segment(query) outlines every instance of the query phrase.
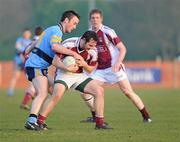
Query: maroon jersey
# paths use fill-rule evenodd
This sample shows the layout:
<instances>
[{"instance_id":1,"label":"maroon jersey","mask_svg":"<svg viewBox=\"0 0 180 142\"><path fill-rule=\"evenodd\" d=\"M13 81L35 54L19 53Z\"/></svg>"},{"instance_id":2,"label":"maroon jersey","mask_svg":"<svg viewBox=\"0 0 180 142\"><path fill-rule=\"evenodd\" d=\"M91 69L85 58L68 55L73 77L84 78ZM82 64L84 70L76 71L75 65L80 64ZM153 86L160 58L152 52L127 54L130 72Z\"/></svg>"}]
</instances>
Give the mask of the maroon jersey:
<instances>
[{"instance_id":1,"label":"maroon jersey","mask_svg":"<svg viewBox=\"0 0 180 142\"><path fill-rule=\"evenodd\" d=\"M73 51L81 55L85 61L86 61L88 65L95 66L97 62L97 52L96 48L91 49L88 51L85 50L80 48L80 38L79 38L73 37L75 38L70 38L66 40L62 43L64 47L65 47L72 50ZM83 67L79 67L78 71L75 73L82 73L83 71ZM64 57L66 57L62 55L62 59Z\"/></svg>"},{"instance_id":2,"label":"maroon jersey","mask_svg":"<svg viewBox=\"0 0 180 142\"><path fill-rule=\"evenodd\" d=\"M98 53L98 67L96 68L101 69L103 69L111 67L113 63L117 56L117 53L120 51L115 46L120 42L121 42L120 38L117 35L114 30L106 26L102 25L101 25L100 29L96 32L98 37L97 47Z\"/></svg>"}]
</instances>

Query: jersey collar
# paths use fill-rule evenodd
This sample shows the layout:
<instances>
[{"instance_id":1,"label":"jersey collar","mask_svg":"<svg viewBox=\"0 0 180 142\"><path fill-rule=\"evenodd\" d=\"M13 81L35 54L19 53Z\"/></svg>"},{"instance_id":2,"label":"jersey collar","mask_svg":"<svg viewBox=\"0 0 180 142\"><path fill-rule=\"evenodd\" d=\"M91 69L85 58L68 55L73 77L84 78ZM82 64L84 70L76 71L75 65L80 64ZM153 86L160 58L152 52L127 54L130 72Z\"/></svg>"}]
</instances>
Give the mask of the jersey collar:
<instances>
[{"instance_id":1,"label":"jersey collar","mask_svg":"<svg viewBox=\"0 0 180 142\"><path fill-rule=\"evenodd\" d=\"M96 33L103 28L103 24L102 23L97 31L95 31ZM91 25L90 30L93 30Z\"/></svg>"},{"instance_id":2,"label":"jersey collar","mask_svg":"<svg viewBox=\"0 0 180 142\"><path fill-rule=\"evenodd\" d=\"M80 43L81 37L79 37L76 44L77 45L77 49L78 53L81 53L85 51L85 50L80 48Z\"/></svg>"},{"instance_id":3,"label":"jersey collar","mask_svg":"<svg viewBox=\"0 0 180 142\"><path fill-rule=\"evenodd\" d=\"M63 27L61 23L58 23L58 25L61 31L63 32Z\"/></svg>"}]
</instances>

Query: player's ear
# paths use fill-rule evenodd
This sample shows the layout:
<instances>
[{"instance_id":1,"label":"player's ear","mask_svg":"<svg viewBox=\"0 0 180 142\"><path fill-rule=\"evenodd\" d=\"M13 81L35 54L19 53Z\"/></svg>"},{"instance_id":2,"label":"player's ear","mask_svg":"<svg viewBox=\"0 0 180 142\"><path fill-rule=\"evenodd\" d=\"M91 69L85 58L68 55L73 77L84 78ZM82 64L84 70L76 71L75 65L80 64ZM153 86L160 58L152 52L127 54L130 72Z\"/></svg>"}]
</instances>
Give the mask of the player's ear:
<instances>
[{"instance_id":1,"label":"player's ear","mask_svg":"<svg viewBox=\"0 0 180 142\"><path fill-rule=\"evenodd\" d=\"M83 45L86 43L86 39L84 38L82 38L82 41L81 41Z\"/></svg>"},{"instance_id":2,"label":"player's ear","mask_svg":"<svg viewBox=\"0 0 180 142\"><path fill-rule=\"evenodd\" d=\"M70 20L66 17L64 20L65 23L69 23Z\"/></svg>"}]
</instances>

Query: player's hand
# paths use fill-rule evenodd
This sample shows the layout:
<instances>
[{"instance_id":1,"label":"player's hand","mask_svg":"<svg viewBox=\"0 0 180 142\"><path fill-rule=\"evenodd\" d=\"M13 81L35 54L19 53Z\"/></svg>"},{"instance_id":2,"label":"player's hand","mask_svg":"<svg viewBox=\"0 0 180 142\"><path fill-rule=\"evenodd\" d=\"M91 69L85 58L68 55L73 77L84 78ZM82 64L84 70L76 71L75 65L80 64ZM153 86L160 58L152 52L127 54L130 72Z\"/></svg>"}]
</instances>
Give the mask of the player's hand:
<instances>
[{"instance_id":1,"label":"player's hand","mask_svg":"<svg viewBox=\"0 0 180 142\"><path fill-rule=\"evenodd\" d=\"M79 68L80 67L76 64L72 65L70 65L67 67L67 71L70 72L71 72L75 73Z\"/></svg>"},{"instance_id":2,"label":"player's hand","mask_svg":"<svg viewBox=\"0 0 180 142\"><path fill-rule=\"evenodd\" d=\"M74 55L73 55L76 60L84 60L82 56L75 52L74 51Z\"/></svg>"},{"instance_id":3,"label":"player's hand","mask_svg":"<svg viewBox=\"0 0 180 142\"><path fill-rule=\"evenodd\" d=\"M123 64L121 63L115 63L112 67L112 71L114 72L118 72L122 67L123 69Z\"/></svg>"},{"instance_id":4,"label":"player's hand","mask_svg":"<svg viewBox=\"0 0 180 142\"><path fill-rule=\"evenodd\" d=\"M81 67L83 67L87 65L87 63L83 60L85 59L81 60L76 60L77 65Z\"/></svg>"}]
</instances>

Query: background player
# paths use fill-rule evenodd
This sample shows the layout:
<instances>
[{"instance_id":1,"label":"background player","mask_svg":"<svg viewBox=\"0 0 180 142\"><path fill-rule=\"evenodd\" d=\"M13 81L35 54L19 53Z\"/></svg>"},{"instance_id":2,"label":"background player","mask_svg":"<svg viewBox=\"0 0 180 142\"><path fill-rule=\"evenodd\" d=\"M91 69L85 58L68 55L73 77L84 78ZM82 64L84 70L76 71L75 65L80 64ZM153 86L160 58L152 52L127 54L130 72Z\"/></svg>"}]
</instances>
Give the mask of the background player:
<instances>
[{"instance_id":1,"label":"background player","mask_svg":"<svg viewBox=\"0 0 180 142\"><path fill-rule=\"evenodd\" d=\"M98 65L97 70L93 73L91 77L99 82L99 84L103 85L105 83L117 83L122 92L129 98L138 109L142 115L144 123L145 122L150 122L152 121L142 101L138 95L134 92L127 77L123 63L122 63L125 57L126 53L126 47L117 35L114 30L102 24L103 20L103 16L101 11L99 9L95 9L90 12L89 17L91 25L91 30L95 31L97 33L98 37L97 49L98 51ZM85 121L89 122L94 122L94 114L95 116L94 108L94 104L93 97L89 95L83 95L85 94L81 95L91 109L93 117L86 120Z\"/></svg>"},{"instance_id":2,"label":"background player","mask_svg":"<svg viewBox=\"0 0 180 142\"><path fill-rule=\"evenodd\" d=\"M14 59L13 66L13 75L11 80L10 83L7 93L8 96L12 96L14 94L14 90L16 83L20 76L21 71L25 70L24 69L24 65L25 59L23 55L23 51L25 50L25 47L31 43L31 31L27 28L23 30L23 32L22 37L20 37L17 39L15 44L16 52Z\"/></svg>"},{"instance_id":3,"label":"background player","mask_svg":"<svg viewBox=\"0 0 180 142\"><path fill-rule=\"evenodd\" d=\"M33 82L29 82L29 85L25 92L25 93L24 97L20 106L20 108L24 109L29 110L30 108L28 105L33 98L34 98L36 94L35 89L32 83ZM39 38L39 37L43 31L43 28L39 26L35 28L34 35L32 42L25 48L24 53L25 58L28 58L29 55L32 50L37 42Z\"/></svg>"},{"instance_id":4,"label":"background player","mask_svg":"<svg viewBox=\"0 0 180 142\"><path fill-rule=\"evenodd\" d=\"M54 58L55 53L60 53L74 56L76 58L83 58L76 53L70 50L65 48L61 45L62 37L63 33L69 33L73 30L75 29L79 22L79 15L75 12L71 10L68 11L65 11L62 15L61 19L58 25L52 26L46 29L41 35L38 41L30 55L25 64L27 76L29 81L32 81L33 85L34 86L37 93L37 95L33 101L32 104L29 117L25 125L25 128L31 130L39 130L39 127L37 123L37 116L43 102L47 96L48 92L47 68L52 64L53 56Z\"/></svg>"},{"instance_id":5,"label":"background player","mask_svg":"<svg viewBox=\"0 0 180 142\"><path fill-rule=\"evenodd\" d=\"M90 73L96 68L97 54L95 47L97 42L97 36L95 32L91 31L88 31L84 33L82 37L78 38L72 38L65 40L63 46L64 46L71 50L76 52L82 56L84 60L78 60L77 62L78 66L75 64L70 66L66 66L62 64L63 63L59 61L62 56L55 56L53 63L58 69L56 74L54 88L53 94L47 99L46 100L44 104L43 103L42 111L39 116L38 121L40 125L44 124L44 122L49 113L50 113L61 98L66 90L70 88L73 88L81 92L84 92L92 94L95 98L94 102L95 106L96 114L96 124L95 128L98 129L111 129L104 122L104 97L103 88L99 85L97 84L95 80L93 80L83 73L83 70Z\"/></svg>"}]
</instances>

